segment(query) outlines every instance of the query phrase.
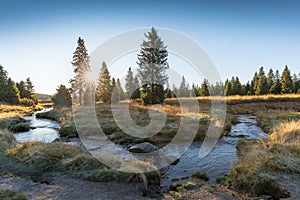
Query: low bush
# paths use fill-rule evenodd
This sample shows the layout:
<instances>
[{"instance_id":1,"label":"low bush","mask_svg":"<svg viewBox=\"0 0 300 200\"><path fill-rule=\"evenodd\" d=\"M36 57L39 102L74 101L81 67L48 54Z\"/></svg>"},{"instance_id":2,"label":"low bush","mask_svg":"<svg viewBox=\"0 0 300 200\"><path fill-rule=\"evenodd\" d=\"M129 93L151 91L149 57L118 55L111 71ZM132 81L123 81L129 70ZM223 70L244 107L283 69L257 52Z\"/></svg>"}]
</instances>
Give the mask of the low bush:
<instances>
[{"instance_id":1,"label":"low bush","mask_svg":"<svg viewBox=\"0 0 300 200\"><path fill-rule=\"evenodd\" d=\"M29 107L35 105L35 102L31 99L27 98L23 98L21 99L20 100L20 104L23 106Z\"/></svg>"}]
</instances>

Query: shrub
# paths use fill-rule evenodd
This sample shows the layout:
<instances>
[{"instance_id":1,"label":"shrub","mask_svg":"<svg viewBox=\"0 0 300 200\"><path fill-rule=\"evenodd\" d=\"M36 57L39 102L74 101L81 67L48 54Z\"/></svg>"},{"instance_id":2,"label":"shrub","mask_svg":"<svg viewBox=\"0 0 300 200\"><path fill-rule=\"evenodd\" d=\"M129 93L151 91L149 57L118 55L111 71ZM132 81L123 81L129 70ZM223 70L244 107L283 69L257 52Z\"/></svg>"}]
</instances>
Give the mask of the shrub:
<instances>
[{"instance_id":1,"label":"shrub","mask_svg":"<svg viewBox=\"0 0 300 200\"><path fill-rule=\"evenodd\" d=\"M22 98L21 100L20 98L20 103L21 105L29 107L35 105L35 103L32 99L26 98Z\"/></svg>"}]
</instances>

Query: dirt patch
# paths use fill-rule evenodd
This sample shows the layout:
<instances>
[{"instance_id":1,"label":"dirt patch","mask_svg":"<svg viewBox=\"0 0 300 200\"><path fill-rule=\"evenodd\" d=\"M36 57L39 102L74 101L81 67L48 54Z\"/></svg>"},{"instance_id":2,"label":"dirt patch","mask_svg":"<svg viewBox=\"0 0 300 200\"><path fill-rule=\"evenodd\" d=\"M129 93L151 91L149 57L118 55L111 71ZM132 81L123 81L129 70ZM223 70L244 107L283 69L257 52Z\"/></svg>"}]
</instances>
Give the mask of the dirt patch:
<instances>
[{"instance_id":1,"label":"dirt patch","mask_svg":"<svg viewBox=\"0 0 300 200\"><path fill-rule=\"evenodd\" d=\"M0 189L11 190L26 195L29 199L36 200L46 199L49 200L57 200L55 199L64 200L78 200L87 199L91 200L118 199L127 200L146 199L150 199L143 196L142 189L144 184L140 183L127 184L115 183L106 183L92 182L68 177L58 176L52 177L51 181L47 184L34 182L30 180L17 177L1 176L0 179Z\"/></svg>"}]
</instances>

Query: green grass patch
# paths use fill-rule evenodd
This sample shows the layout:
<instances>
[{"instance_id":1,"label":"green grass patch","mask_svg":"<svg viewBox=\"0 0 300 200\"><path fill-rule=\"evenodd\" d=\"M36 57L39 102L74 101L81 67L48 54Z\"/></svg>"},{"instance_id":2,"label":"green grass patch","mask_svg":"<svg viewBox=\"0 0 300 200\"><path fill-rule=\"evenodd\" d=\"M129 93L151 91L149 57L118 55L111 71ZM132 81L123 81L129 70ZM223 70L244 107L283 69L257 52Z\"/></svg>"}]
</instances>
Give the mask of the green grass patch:
<instances>
[{"instance_id":1,"label":"green grass patch","mask_svg":"<svg viewBox=\"0 0 300 200\"><path fill-rule=\"evenodd\" d=\"M15 192L11 190L0 190L0 199L3 200L28 200L28 198L23 194Z\"/></svg>"}]
</instances>

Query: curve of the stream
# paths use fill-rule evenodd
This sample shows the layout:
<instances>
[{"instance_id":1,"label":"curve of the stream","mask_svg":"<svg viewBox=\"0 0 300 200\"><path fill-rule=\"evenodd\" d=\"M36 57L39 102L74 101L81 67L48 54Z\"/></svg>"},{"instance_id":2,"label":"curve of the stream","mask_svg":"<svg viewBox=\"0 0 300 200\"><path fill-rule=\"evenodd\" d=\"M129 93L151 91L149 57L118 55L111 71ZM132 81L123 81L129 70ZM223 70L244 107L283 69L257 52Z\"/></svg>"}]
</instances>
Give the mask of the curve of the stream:
<instances>
[{"instance_id":1,"label":"curve of the stream","mask_svg":"<svg viewBox=\"0 0 300 200\"><path fill-rule=\"evenodd\" d=\"M17 141L21 143L28 142L36 141L40 142L49 143L53 142L55 139L59 138L58 130L60 127L58 123L52 120L46 119L36 118L36 114L49 111L53 108L49 109L45 109L41 111L36 112L33 116L28 116L24 118L27 121L29 121L31 129L29 131L15 134L14 135Z\"/></svg>"}]
</instances>

